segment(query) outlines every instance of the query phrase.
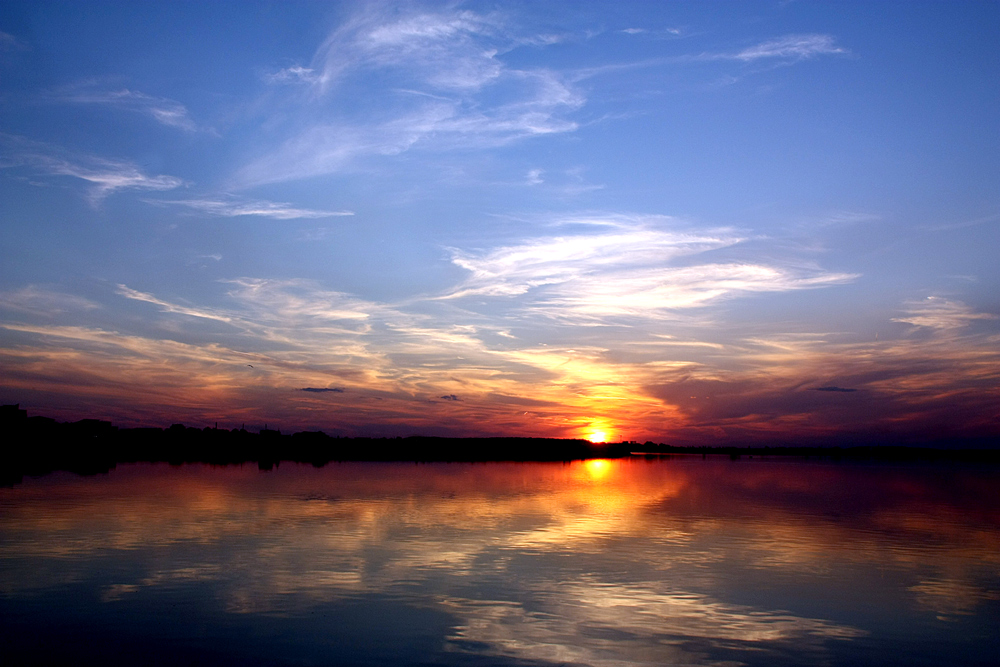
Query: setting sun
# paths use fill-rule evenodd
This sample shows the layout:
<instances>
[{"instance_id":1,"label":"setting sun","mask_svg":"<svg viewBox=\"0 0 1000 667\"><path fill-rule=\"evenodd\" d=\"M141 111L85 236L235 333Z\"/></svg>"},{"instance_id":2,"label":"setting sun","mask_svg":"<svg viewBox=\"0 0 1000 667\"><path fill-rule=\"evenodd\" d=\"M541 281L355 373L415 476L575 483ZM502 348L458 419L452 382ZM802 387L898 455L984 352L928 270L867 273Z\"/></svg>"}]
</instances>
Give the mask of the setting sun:
<instances>
[{"instance_id":1,"label":"setting sun","mask_svg":"<svg viewBox=\"0 0 1000 667\"><path fill-rule=\"evenodd\" d=\"M592 430L587 439L593 443L602 443L607 442L607 435L605 431L599 430Z\"/></svg>"}]
</instances>

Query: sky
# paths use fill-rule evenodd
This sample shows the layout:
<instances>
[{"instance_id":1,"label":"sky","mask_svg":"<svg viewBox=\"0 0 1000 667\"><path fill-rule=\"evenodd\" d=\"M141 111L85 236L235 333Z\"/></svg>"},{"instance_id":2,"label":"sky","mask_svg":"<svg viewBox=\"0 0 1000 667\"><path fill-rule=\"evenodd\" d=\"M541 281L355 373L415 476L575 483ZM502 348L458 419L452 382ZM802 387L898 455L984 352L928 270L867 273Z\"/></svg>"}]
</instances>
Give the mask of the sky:
<instances>
[{"instance_id":1,"label":"sky","mask_svg":"<svg viewBox=\"0 0 1000 667\"><path fill-rule=\"evenodd\" d=\"M320 430L338 436L539 436L664 442L679 445L975 442L1000 437L1000 169L1000 2L441 2L56 3L4 1L0 16L0 401L62 420L106 418L121 426L170 425Z\"/></svg>"}]
</instances>

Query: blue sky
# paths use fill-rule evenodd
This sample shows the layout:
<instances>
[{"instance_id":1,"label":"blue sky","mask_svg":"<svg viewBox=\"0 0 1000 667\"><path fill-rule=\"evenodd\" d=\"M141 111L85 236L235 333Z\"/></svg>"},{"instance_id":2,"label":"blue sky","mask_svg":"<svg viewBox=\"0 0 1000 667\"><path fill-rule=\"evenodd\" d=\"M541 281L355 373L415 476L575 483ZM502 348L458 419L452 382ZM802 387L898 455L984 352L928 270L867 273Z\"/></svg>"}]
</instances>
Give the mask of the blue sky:
<instances>
[{"instance_id":1,"label":"blue sky","mask_svg":"<svg viewBox=\"0 0 1000 667\"><path fill-rule=\"evenodd\" d=\"M996 436L1000 430L1000 293L995 249L1000 241L1000 51L996 46L997 3L815 3L799 2L720 3L4 3L0 16L0 400L65 419L99 415L123 424L268 424L342 434L553 435L712 443Z\"/></svg>"}]
</instances>

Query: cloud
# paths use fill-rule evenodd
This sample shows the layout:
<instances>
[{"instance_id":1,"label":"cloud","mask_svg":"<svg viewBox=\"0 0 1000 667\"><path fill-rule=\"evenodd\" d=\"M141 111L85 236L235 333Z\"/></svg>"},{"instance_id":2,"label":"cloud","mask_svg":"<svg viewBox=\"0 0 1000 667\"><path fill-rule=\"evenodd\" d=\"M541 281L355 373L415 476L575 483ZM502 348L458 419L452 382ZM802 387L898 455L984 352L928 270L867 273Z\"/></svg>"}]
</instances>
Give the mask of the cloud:
<instances>
[{"instance_id":1,"label":"cloud","mask_svg":"<svg viewBox=\"0 0 1000 667\"><path fill-rule=\"evenodd\" d=\"M381 12L378 7L371 6L357 14L328 37L313 59L313 69L318 71L317 82L324 89L328 88L350 69L372 69L399 67L412 71L418 79L442 89L463 89L478 88L497 77L502 67L496 59L497 50L490 40L501 35L502 27L497 17L482 16L469 11L446 11L439 13L411 13L400 16Z\"/></svg>"},{"instance_id":2,"label":"cloud","mask_svg":"<svg viewBox=\"0 0 1000 667\"><path fill-rule=\"evenodd\" d=\"M629 62L605 64L577 69L567 80L578 82L594 77L649 67L659 67L710 62L734 62L750 63L769 61L785 65L826 55L850 55L850 50L836 45L834 36L819 34L791 34L736 51L714 51L650 58ZM653 34L679 36L682 31L678 29L669 29L653 32L635 28L618 31L628 35ZM722 74L710 87L726 86L736 82L739 78L729 74Z\"/></svg>"},{"instance_id":3,"label":"cloud","mask_svg":"<svg viewBox=\"0 0 1000 667\"><path fill-rule=\"evenodd\" d=\"M281 220L304 219L314 219L355 215L350 211L334 211L299 208L288 203L254 200L240 201L229 198L221 199L161 200L145 200L149 203L160 205L173 205L185 207L213 216L224 217L238 217L249 216L266 217Z\"/></svg>"},{"instance_id":4,"label":"cloud","mask_svg":"<svg viewBox=\"0 0 1000 667\"><path fill-rule=\"evenodd\" d=\"M27 48L27 46L24 42L13 35L2 31L0 31L0 52L9 52L23 50Z\"/></svg>"},{"instance_id":5,"label":"cloud","mask_svg":"<svg viewBox=\"0 0 1000 667\"><path fill-rule=\"evenodd\" d=\"M54 161L47 164L52 174L76 177L94 184L91 196L92 200L98 201L118 190L129 189L162 191L175 189L183 185L183 181L177 177L163 175L151 176L145 174L134 164L122 161L115 161L93 158L89 166L80 165L62 161Z\"/></svg>"},{"instance_id":6,"label":"cloud","mask_svg":"<svg viewBox=\"0 0 1000 667\"><path fill-rule=\"evenodd\" d=\"M294 66L270 76L275 83L297 82L306 85L312 94L297 99L287 138L273 151L243 167L236 179L242 186L296 179L348 170L364 157L392 156L415 149L441 151L490 148L531 137L576 131L578 124L567 116L586 102L572 83L554 71L538 68L515 68L505 65L500 54L523 44L533 44L538 41L512 34L498 15L481 15L466 11L387 13L369 5L339 28L318 48L310 67ZM332 92L340 87L346 95L361 81L365 88L363 111L351 112L338 102L343 97Z\"/></svg>"},{"instance_id":7,"label":"cloud","mask_svg":"<svg viewBox=\"0 0 1000 667\"><path fill-rule=\"evenodd\" d=\"M539 186L544 185L546 190L561 196L572 197L591 191L604 189L606 185L590 183L586 181L583 167L577 167L547 174L546 170L538 168L530 169L526 174L522 184L529 186Z\"/></svg>"},{"instance_id":8,"label":"cloud","mask_svg":"<svg viewBox=\"0 0 1000 667\"><path fill-rule=\"evenodd\" d=\"M677 36L681 34L681 29L677 28L666 28L653 30L642 28L633 27L620 30L618 32L630 35L648 35L661 36L666 35Z\"/></svg>"},{"instance_id":9,"label":"cloud","mask_svg":"<svg viewBox=\"0 0 1000 667\"><path fill-rule=\"evenodd\" d=\"M994 320L999 319L997 315L976 312L969 306L961 302L953 301L941 297L931 296L922 301L910 303L905 316L894 318L892 321L939 330L952 330L962 328L978 320Z\"/></svg>"},{"instance_id":10,"label":"cloud","mask_svg":"<svg viewBox=\"0 0 1000 667\"><path fill-rule=\"evenodd\" d=\"M265 74L264 78L268 83L287 84L310 84L317 83L319 78L314 69L296 65L271 73Z\"/></svg>"},{"instance_id":11,"label":"cloud","mask_svg":"<svg viewBox=\"0 0 1000 667\"><path fill-rule=\"evenodd\" d=\"M952 223L924 227L930 231L948 231L991 223L1000 220L1000 212L992 214Z\"/></svg>"},{"instance_id":12,"label":"cloud","mask_svg":"<svg viewBox=\"0 0 1000 667\"><path fill-rule=\"evenodd\" d=\"M652 216L645 218L580 218L562 222L591 227L580 233L538 238L484 252L452 251L452 261L472 275L447 298L481 295L514 297L526 295L534 312L565 318L600 318L625 315L656 319L658 311L700 307L719 299L749 292L782 291L820 287L844 283L854 279L854 275L741 262L673 265L684 258L738 244L742 240L727 229L694 233L674 229L669 219Z\"/></svg>"},{"instance_id":13,"label":"cloud","mask_svg":"<svg viewBox=\"0 0 1000 667\"><path fill-rule=\"evenodd\" d=\"M878 440L922 444L951 438L980 437L998 433L1000 364L995 331L964 331L960 328L938 328L921 337L910 336L895 340L852 342L837 333L773 334L758 339L733 331L724 355L700 354L699 363L675 368L646 365L649 378L659 377L645 386L645 393L679 409L686 426L674 432L675 441L770 442L837 444Z\"/></svg>"},{"instance_id":14,"label":"cloud","mask_svg":"<svg viewBox=\"0 0 1000 667\"><path fill-rule=\"evenodd\" d=\"M666 57L652 58L635 62L611 64L580 69L574 74L573 81L580 81L594 76L639 68L702 62L723 61L736 61L746 63L770 60L785 64L806 60L825 55L850 55L850 50L836 45L834 36L821 34L791 34L736 51L722 52L717 51ZM642 34L648 31L637 29L627 29L619 32L634 35ZM665 33L676 36L682 32L678 29L666 29ZM738 80L732 77L723 77L723 85Z\"/></svg>"},{"instance_id":15,"label":"cloud","mask_svg":"<svg viewBox=\"0 0 1000 667\"><path fill-rule=\"evenodd\" d=\"M591 575L559 583L558 587L535 584L534 591L545 591L544 604L530 611L517 602L502 600L448 598L444 606L458 621L449 639L459 651L466 646L475 646L475 654L526 662L588 665L592 667L617 667L621 665L690 664L705 662L706 649L716 643L730 648L744 643L752 645L786 642L801 651L818 651L824 640L863 638L865 631L819 619L797 616L786 612L729 604L695 592L665 590L648 581L639 584L596 581ZM592 637L610 636L628 627L627 638L609 652L604 642L595 646ZM645 643L662 647L661 636L684 637L682 642L670 643L653 661ZM582 540L590 539L597 526L580 529ZM564 544L567 536L560 533L558 543Z\"/></svg>"},{"instance_id":16,"label":"cloud","mask_svg":"<svg viewBox=\"0 0 1000 667\"><path fill-rule=\"evenodd\" d=\"M599 231L573 235L542 237L484 252L476 253L452 249L452 261L473 274L454 295L476 294L522 294L535 287L566 283L595 272L662 263L675 258L738 243L740 239L730 234L689 233L664 229L671 222L669 218L621 219L583 216L558 220L557 225L573 225L598 227Z\"/></svg>"},{"instance_id":17,"label":"cloud","mask_svg":"<svg viewBox=\"0 0 1000 667\"><path fill-rule=\"evenodd\" d=\"M850 53L846 49L836 46L834 38L830 35L816 34L789 35L753 46L733 54L718 57L749 62L764 59L802 60L812 58L819 55L842 54Z\"/></svg>"},{"instance_id":18,"label":"cloud","mask_svg":"<svg viewBox=\"0 0 1000 667\"><path fill-rule=\"evenodd\" d=\"M98 309L100 305L90 300L78 296L36 285L29 285L20 289L0 292L0 307L36 314L51 316L69 312L77 312Z\"/></svg>"},{"instance_id":19,"label":"cloud","mask_svg":"<svg viewBox=\"0 0 1000 667\"><path fill-rule=\"evenodd\" d=\"M95 88L92 83L70 88L57 96L61 100L72 103L99 105L145 115L163 125L191 132L197 131L198 127L191 118L186 107L178 101L157 97L125 88L118 90L102 90Z\"/></svg>"},{"instance_id":20,"label":"cloud","mask_svg":"<svg viewBox=\"0 0 1000 667\"><path fill-rule=\"evenodd\" d=\"M126 189L164 191L174 189L184 185L184 181L176 177L164 175L151 176L146 174L135 164L127 161L114 160L88 155L73 154L53 146L12 135L0 134L0 144L8 154L0 160L0 168L27 168L51 176L69 176L92 184L89 199L96 205L107 196L117 191Z\"/></svg>"},{"instance_id":21,"label":"cloud","mask_svg":"<svg viewBox=\"0 0 1000 667\"><path fill-rule=\"evenodd\" d=\"M481 292L471 299L415 297L400 303L378 303L328 289L315 281L248 278L218 283L223 307L176 301L119 285L117 295L154 306L164 315L157 318L123 317L111 309L54 297L38 307L51 310L46 325L3 323L0 350L5 370L0 387L29 397L33 392L121 407L121 413L194 414L207 421L258 411L297 428L329 428L328 404L319 394L338 394L338 429L404 435L418 431L460 435L491 433L580 436L600 422L635 438L706 443L777 442L794 435L797 445L851 433L862 439L875 432L919 442L932 437L996 434L1000 377L995 331L934 327L925 335L859 343L834 333L758 334L714 320L710 339L695 318L668 317L629 291L615 255L632 246L624 243L607 254L571 253L540 273L552 281L519 294ZM582 216L555 226L568 239L573 230L600 237L663 230L670 219ZM661 267L655 256L674 247L655 234L645 269L694 271L703 282L727 262L697 263L698 255L681 253ZM0 297L14 317L44 291L26 288ZM747 294L746 284L721 285L722 294L663 309L706 308L716 299ZM428 401L448 401L449 419L446 424L428 408ZM78 305L95 326L58 326L59 321L78 322ZM783 268L776 275L800 280L814 275ZM799 289L781 281L756 285L758 289ZM586 292L605 282L618 298ZM518 259L509 273L525 272L514 284L532 275ZM683 295L688 288L674 275L669 290ZM733 238L730 232L705 233L707 239ZM225 327L198 325L200 320L225 322Z\"/></svg>"},{"instance_id":22,"label":"cloud","mask_svg":"<svg viewBox=\"0 0 1000 667\"><path fill-rule=\"evenodd\" d=\"M159 306L163 312L179 314L195 317L220 321L228 323L232 321L232 317L218 314L209 310L195 308L174 304L160 299L150 294L142 292L130 288L119 283L117 293L128 299L149 303Z\"/></svg>"},{"instance_id":23,"label":"cloud","mask_svg":"<svg viewBox=\"0 0 1000 667\"><path fill-rule=\"evenodd\" d=\"M522 94L510 101L490 106L457 99L424 101L411 108L392 102L386 104L396 115L382 121L370 122L351 121L313 124L298 132L275 152L246 166L239 174L238 181L245 185L252 185L291 180L346 170L363 157L397 155L416 148L439 151L493 148L526 138L575 131L578 125L562 116L562 112L578 108L584 101L555 75L547 72L519 72L509 74L519 85Z\"/></svg>"},{"instance_id":24,"label":"cloud","mask_svg":"<svg viewBox=\"0 0 1000 667\"><path fill-rule=\"evenodd\" d=\"M610 315L639 315L654 310L686 308L704 306L719 299L754 292L775 292L823 287L850 282L856 275L825 272L821 270L799 271L787 268L748 263L714 263L680 268L622 270L610 275L592 275L583 277L552 299L552 303L565 305L578 313L597 316Z\"/></svg>"},{"instance_id":25,"label":"cloud","mask_svg":"<svg viewBox=\"0 0 1000 667\"><path fill-rule=\"evenodd\" d=\"M303 280L272 280L248 278L227 281L232 287L228 295L251 309L247 319L269 324L277 322L293 327L302 323L357 322L364 321L380 309L378 305L358 299L342 292L321 289L314 282Z\"/></svg>"}]
</instances>

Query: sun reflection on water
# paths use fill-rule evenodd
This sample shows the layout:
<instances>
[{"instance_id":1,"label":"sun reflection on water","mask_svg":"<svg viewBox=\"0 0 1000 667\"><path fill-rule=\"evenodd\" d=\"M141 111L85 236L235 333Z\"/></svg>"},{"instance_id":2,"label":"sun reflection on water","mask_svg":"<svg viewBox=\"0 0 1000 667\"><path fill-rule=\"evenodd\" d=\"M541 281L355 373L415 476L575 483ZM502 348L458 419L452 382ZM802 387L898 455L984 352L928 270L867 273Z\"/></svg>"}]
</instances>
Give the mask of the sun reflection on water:
<instances>
[{"instance_id":1,"label":"sun reflection on water","mask_svg":"<svg viewBox=\"0 0 1000 667\"><path fill-rule=\"evenodd\" d=\"M596 481L601 481L608 477L612 470L612 465L607 459L591 459L584 462L584 467L591 480Z\"/></svg>"}]
</instances>

